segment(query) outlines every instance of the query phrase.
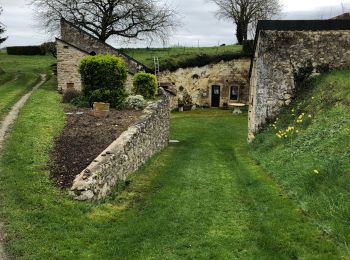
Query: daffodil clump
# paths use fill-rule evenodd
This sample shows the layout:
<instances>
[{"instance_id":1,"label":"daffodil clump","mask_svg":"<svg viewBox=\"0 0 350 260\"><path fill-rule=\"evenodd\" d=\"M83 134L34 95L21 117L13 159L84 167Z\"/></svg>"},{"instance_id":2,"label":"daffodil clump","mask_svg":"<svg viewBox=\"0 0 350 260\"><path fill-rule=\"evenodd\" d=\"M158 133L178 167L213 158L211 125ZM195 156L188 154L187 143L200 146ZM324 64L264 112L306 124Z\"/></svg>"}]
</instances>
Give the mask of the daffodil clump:
<instances>
[{"instance_id":1,"label":"daffodil clump","mask_svg":"<svg viewBox=\"0 0 350 260\"><path fill-rule=\"evenodd\" d=\"M293 117L293 124L287 127L288 128L279 129L278 126L279 118L276 119L274 123L270 125L274 130L277 130L276 136L281 139L284 138L288 138L288 136L292 136L293 134L297 134L301 131L298 129L298 125L302 124L305 121L306 115L304 112L296 116L295 109L294 109L291 110L292 114L291 114ZM311 114L306 117L308 118L312 118Z\"/></svg>"}]
</instances>

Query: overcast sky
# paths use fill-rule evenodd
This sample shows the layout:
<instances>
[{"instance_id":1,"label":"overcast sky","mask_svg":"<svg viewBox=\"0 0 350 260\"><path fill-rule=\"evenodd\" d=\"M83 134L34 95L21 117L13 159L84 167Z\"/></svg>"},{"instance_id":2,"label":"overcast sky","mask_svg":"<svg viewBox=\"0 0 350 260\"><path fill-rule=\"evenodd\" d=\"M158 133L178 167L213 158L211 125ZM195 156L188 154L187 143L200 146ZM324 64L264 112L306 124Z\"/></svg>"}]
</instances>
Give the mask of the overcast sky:
<instances>
[{"instance_id":1,"label":"overcast sky","mask_svg":"<svg viewBox=\"0 0 350 260\"><path fill-rule=\"evenodd\" d=\"M234 28L232 22L220 21L215 17L216 6L210 3L206 0L167 0L172 3L181 15L182 25L170 39L168 45L170 46L179 44L183 46L199 46L210 46L224 43L229 44L236 42L234 35ZM3 8L4 12L0 19L7 27L7 34L9 38L1 47L20 45L30 45L39 44L45 41L52 39L52 36L46 35L41 31L33 18L33 11L28 4L29 0L0 0L0 4ZM341 14L343 10L342 5L345 11L350 12L350 0L281 0L283 7L283 12L280 19L323 19L332 17ZM144 47L150 44L145 42L130 43L121 45L115 41L110 43L117 47L135 46Z\"/></svg>"}]
</instances>

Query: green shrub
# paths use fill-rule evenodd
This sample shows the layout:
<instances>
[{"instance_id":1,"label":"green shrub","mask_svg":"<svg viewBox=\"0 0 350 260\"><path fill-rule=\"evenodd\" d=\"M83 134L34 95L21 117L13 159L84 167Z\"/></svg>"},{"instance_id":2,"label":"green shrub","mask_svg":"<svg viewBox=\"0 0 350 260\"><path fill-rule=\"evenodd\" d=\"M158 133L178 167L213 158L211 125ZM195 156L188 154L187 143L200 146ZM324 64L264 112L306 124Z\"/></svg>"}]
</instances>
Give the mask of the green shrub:
<instances>
[{"instance_id":1,"label":"green shrub","mask_svg":"<svg viewBox=\"0 0 350 260\"><path fill-rule=\"evenodd\" d=\"M133 85L133 89L134 93L138 95L142 95L145 99L152 99L154 98L156 94L158 89L158 85L157 80L155 75L149 73L142 72L138 73L134 76Z\"/></svg>"},{"instance_id":2,"label":"green shrub","mask_svg":"<svg viewBox=\"0 0 350 260\"><path fill-rule=\"evenodd\" d=\"M90 103L88 99L82 95L80 95L72 99L70 103L75 106L78 107L90 107Z\"/></svg>"},{"instance_id":3,"label":"green shrub","mask_svg":"<svg viewBox=\"0 0 350 260\"><path fill-rule=\"evenodd\" d=\"M139 95L134 95L136 96L130 96L126 99L125 104L126 108L131 109L141 109L145 108L146 104L146 102L143 96Z\"/></svg>"},{"instance_id":4,"label":"green shrub","mask_svg":"<svg viewBox=\"0 0 350 260\"><path fill-rule=\"evenodd\" d=\"M90 56L84 57L81 61L79 68L81 75L83 87L83 94L91 103L96 102L106 102L110 103L111 107L118 107L123 103L127 95L125 87L127 76L127 72L124 60L116 56L106 55L98 55L94 56Z\"/></svg>"}]
</instances>

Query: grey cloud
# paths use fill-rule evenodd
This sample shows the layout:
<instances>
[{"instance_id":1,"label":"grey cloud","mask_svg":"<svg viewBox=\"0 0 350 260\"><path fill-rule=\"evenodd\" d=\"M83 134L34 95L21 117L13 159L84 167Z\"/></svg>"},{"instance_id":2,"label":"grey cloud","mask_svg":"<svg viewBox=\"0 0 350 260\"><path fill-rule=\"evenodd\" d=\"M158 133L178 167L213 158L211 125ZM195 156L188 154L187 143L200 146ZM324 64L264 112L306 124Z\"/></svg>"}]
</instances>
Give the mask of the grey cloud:
<instances>
[{"instance_id":1,"label":"grey cloud","mask_svg":"<svg viewBox=\"0 0 350 260\"><path fill-rule=\"evenodd\" d=\"M168 45L176 45L197 46L198 42L202 46L206 46L215 45L219 42L229 44L235 43L234 30L234 24L228 21L219 21L215 15L216 6L205 0L172 0L171 4L178 9L179 17L182 24L177 31L173 33ZM28 4L31 0L0 0L0 5L4 6L4 13L1 17L1 21L7 25L7 32L9 38L3 46L39 44L51 38L37 29L33 16L33 11ZM325 19L340 14L342 11L339 5L320 9L315 8L315 11L299 12L289 12L282 14L281 19ZM110 43L119 47L141 47L148 46L149 43L142 41L124 43L120 41L111 40ZM350 4L346 2L345 7L349 12L350 8ZM160 46L154 44L151 46Z\"/></svg>"}]
</instances>

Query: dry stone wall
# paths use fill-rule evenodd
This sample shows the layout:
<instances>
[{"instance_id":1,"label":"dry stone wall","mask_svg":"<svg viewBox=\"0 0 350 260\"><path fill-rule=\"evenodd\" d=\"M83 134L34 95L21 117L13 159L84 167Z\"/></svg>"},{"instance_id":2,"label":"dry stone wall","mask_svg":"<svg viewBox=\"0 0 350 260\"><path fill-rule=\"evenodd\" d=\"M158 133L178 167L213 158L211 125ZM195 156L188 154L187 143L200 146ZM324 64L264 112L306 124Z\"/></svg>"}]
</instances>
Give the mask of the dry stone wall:
<instances>
[{"instance_id":1,"label":"dry stone wall","mask_svg":"<svg viewBox=\"0 0 350 260\"><path fill-rule=\"evenodd\" d=\"M267 30L265 31L260 31L257 39L255 55L252 65L250 89L249 130L249 140L253 139L255 134L270 120L276 117L282 107L290 104L295 94L296 87L295 82L295 77L300 70L311 64L314 69L314 73L318 73L318 68L343 69L350 67L350 30L318 31L279 31Z\"/></svg>"},{"instance_id":2,"label":"dry stone wall","mask_svg":"<svg viewBox=\"0 0 350 260\"><path fill-rule=\"evenodd\" d=\"M218 85L221 87L221 91L220 106L230 101L230 86L237 85L240 89L240 102L248 103L249 95L249 83L248 78L250 63L250 59L237 59L227 62L222 61L222 62L201 67L188 68L184 69L179 69L174 72L166 71L161 72L160 77L161 85L168 88L175 95L171 97L171 108L174 109L178 107L178 99L182 100L185 92L187 92L191 97L194 105L199 106L211 106L211 86Z\"/></svg>"},{"instance_id":3,"label":"dry stone wall","mask_svg":"<svg viewBox=\"0 0 350 260\"><path fill-rule=\"evenodd\" d=\"M139 121L133 125L116 140L91 163L81 174L77 176L73 183L71 190L71 194L75 199L83 201L87 200L92 201L103 199L119 181L125 181L128 176L135 171L154 155L159 152L167 146L169 141L170 105L169 96L161 89L161 98L157 101L152 103L144 110L144 114Z\"/></svg>"}]
</instances>

